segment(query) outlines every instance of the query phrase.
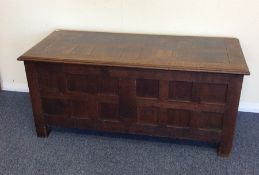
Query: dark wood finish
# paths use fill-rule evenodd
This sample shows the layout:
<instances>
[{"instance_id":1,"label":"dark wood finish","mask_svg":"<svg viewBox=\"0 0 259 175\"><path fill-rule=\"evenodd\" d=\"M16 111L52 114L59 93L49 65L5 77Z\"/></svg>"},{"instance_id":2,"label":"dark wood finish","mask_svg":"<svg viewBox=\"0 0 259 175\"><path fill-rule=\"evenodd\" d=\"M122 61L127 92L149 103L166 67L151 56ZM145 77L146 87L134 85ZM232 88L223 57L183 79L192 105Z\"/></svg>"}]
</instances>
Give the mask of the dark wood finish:
<instances>
[{"instance_id":1,"label":"dark wood finish","mask_svg":"<svg viewBox=\"0 0 259 175\"><path fill-rule=\"evenodd\" d=\"M42 107L41 100L41 96L39 91L38 72L36 69L35 64L31 62L25 62L25 66L27 78L28 83L30 92L31 99L33 112L35 126L38 138L39 137L47 137L49 133L49 129L45 121L44 114Z\"/></svg>"},{"instance_id":2,"label":"dark wood finish","mask_svg":"<svg viewBox=\"0 0 259 175\"><path fill-rule=\"evenodd\" d=\"M223 118L223 123L221 141L219 145L219 148L218 153L223 156L227 156L230 154L232 147L233 140L236 122L236 117L237 115L239 102L241 91L242 86L243 78L242 76L237 76L232 79L229 85L227 99L227 103L229 104L226 110L225 116L228 116Z\"/></svg>"},{"instance_id":3,"label":"dark wood finish","mask_svg":"<svg viewBox=\"0 0 259 175\"><path fill-rule=\"evenodd\" d=\"M58 126L115 132L197 140L219 144L219 155L227 156L231 151L235 127L236 118L243 78L244 74L249 74L238 40L229 38L189 37L122 34L118 34L91 32L56 31L18 59L24 61L29 85L37 134L41 137L47 137L50 126Z\"/></svg>"},{"instance_id":4,"label":"dark wood finish","mask_svg":"<svg viewBox=\"0 0 259 175\"><path fill-rule=\"evenodd\" d=\"M96 32L87 32L62 30L54 32L41 42L23 55L18 59L25 61L36 61L69 63L97 65L115 66L147 68L169 70L199 71L204 72L234 73L235 74L249 74L248 68L245 61L238 39L232 38L206 37L178 36L155 35L131 34L123 34Z\"/></svg>"}]
</instances>

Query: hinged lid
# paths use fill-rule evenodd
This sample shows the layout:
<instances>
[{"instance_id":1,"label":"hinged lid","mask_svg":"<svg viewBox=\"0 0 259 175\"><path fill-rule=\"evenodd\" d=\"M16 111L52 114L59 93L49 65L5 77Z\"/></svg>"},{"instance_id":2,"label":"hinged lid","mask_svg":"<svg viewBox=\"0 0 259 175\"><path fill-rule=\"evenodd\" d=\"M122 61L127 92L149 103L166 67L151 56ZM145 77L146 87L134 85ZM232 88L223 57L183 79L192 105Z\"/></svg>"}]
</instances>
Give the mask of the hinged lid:
<instances>
[{"instance_id":1,"label":"hinged lid","mask_svg":"<svg viewBox=\"0 0 259 175\"><path fill-rule=\"evenodd\" d=\"M17 60L30 61L59 62L64 63L86 64L95 65L120 66L125 67L148 68L157 69L195 71L224 73L243 74L250 74L238 40L234 38L208 37L180 36L153 35L133 34L108 33L98 32L68 31L66 30L60 30L52 33L42 41L20 57Z\"/></svg>"}]
</instances>

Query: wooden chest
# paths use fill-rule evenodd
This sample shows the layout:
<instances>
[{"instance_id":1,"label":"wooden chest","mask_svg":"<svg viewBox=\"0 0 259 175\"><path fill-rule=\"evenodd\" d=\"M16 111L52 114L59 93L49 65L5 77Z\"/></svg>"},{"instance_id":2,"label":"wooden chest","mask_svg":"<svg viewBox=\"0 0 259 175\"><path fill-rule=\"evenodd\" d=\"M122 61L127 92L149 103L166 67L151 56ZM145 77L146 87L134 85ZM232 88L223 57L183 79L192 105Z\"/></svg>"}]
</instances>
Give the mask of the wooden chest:
<instances>
[{"instance_id":1,"label":"wooden chest","mask_svg":"<svg viewBox=\"0 0 259 175\"><path fill-rule=\"evenodd\" d=\"M62 30L54 32L19 58L18 60L24 60L30 92L37 135L41 137L47 137L50 127L56 126L78 128L102 131L187 139L197 140L215 143L219 145L218 151L220 155L229 155L231 150L242 83L244 75L250 74L240 47L239 41L234 38L200 37L129 34L69 31Z\"/></svg>"}]
</instances>

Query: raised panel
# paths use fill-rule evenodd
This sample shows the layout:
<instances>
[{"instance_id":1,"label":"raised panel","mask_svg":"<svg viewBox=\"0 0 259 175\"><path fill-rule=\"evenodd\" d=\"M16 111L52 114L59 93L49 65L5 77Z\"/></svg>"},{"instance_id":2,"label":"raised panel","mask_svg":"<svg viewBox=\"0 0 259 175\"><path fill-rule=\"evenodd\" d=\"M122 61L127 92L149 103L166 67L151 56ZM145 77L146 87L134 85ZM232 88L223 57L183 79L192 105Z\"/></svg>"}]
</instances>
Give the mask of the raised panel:
<instances>
[{"instance_id":1,"label":"raised panel","mask_svg":"<svg viewBox=\"0 0 259 175\"><path fill-rule=\"evenodd\" d=\"M222 129L223 119L223 114L219 113L203 112L202 112L198 118L198 124L199 128L204 129L220 129L218 130Z\"/></svg>"},{"instance_id":2,"label":"raised panel","mask_svg":"<svg viewBox=\"0 0 259 175\"><path fill-rule=\"evenodd\" d=\"M201 102L216 103L224 103L226 102L227 90L227 84L218 84L206 83L202 84L201 85Z\"/></svg>"},{"instance_id":3,"label":"raised panel","mask_svg":"<svg viewBox=\"0 0 259 175\"><path fill-rule=\"evenodd\" d=\"M100 103L100 107L99 111L100 115L100 118L104 120L109 120L113 121L115 120L119 120L119 114L118 105L116 104Z\"/></svg>"},{"instance_id":4,"label":"raised panel","mask_svg":"<svg viewBox=\"0 0 259 175\"><path fill-rule=\"evenodd\" d=\"M45 114L54 115L66 115L68 114L67 111L68 108L67 103L65 100L61 99L53 99L43 98L42 101L42 105L43 111Z\"/></svg>"},{"instance_id":5,"label":"raised panel","mask_svg":"<svg viewBox=\"0 0 259 175\"><path fill-rule=\"evenodd\" d=\"M157 125L158 121L158 108L152 107L139 107L138 110L138 123L143 124L153 125Z\"/></svg>"},{"instance_id":6,"label":"raised panel","mask_svg":"<svg viewBox=\"0 0 259 175\"><path fill-rule=\"evenodd\" d=\"M173 109L168 109L167 112L167 126L178 127L190 127L190 118L191 112L187 110Z\"/></svg>"},{"instance_id":7,"label":"raised panel","mask_svg":"<svg viewBox=\"0 0 259 175\"><path fill-rule=\"evenodd\" d=\"M172 81L170 82L169 83L169 91L168 93L169 99L176 100L187 101L191 101L192 99L192 90L193 84L192 82L176 81Z\"/></svg>"},{"instance_id":8,"label":"raised panel","mask_svg":"<svg viewBox=\"0 0 259 175\"><path fill-rule=\"evenodd\" d=\"M146 79L137 79L136 82L136 92L137 96L141 97L145 97L158 98L159 96L159 82L158 80Z\"/></svg>"},{"instance_id":9,"label":"raised panel","mask_svg":"<svg viewBox=\"0 0 259 175\"><path fill-rule=\"evenodd\" d=\"M118 90L119 86L118 82L118 78L114 78L106 76L104 77L102 77L100 83L100 93L109 94L118 94Z\"/></svg>"},{"instance_id":10,"label":"raised panel","mask_svg":"<svg viewBox=\"0 0 259 175\"><path fill-rule=\"evenodd\" d=\"M95 76L81 75L68 75L67 78L67 87L68 91L75 92L92 93L98 93L99 91L100 84L100 80L99 76Z\"/></svg>"},{"instance_id":11,"label":"raised panel","mask_svg":"<svg viewBox=\"0 0 259 175\"><path fill-rule=\"evenodd\" d=\"M58 74L54 72L48 71L39 71L38 74L38 79L39 87L41 92L59 92L59 81Z\"/></svg>"},{"instance_id":12,"label":"raised panel","mask_svg":"<svg viewBox=\"0 0 259 175\"><path fill-rule=\"evenodd\" d=\"M91 101L81 100L72 100L70 101L71 107L71 117L74 118L92 118L97 117L98 108L97 103L92 100Z\"/></svg>"},{"instance_id":13,"label":"raised panel","mask_svg":"<svg viewBox=\"0 0 259 175\"><path fill-rule=\"evenodd\" d=\"M37 63L38 81L39 87L41 92L46 92L44 93L53 92L58 92L60 91L59 86L60 83L59 78L60 70L61 66L58 64L39 63Z\"/></svg>"}]
</instances>

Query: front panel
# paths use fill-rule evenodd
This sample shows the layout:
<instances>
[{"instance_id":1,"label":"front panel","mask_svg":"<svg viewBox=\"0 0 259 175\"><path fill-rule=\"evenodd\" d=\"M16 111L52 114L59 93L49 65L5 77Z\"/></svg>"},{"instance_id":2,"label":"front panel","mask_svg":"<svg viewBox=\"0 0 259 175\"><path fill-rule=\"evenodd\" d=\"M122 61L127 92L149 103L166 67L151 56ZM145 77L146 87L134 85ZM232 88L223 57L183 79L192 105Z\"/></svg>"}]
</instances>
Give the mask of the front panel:
<instances>
[{"instance_id":1,"label":"front panel","mask_svg":"<svg viewBox=\"0 0 259 175\"><path fill-rule=\"evenodd\" d=\"M137 133L170 137L197 139L215 142L219 142L223 125L224 118L228 103L228 86L232 75L206 73L171 71L149 70L96 66L90 66L59 64L37 63L38 76L43 112L47 121L56 121L54 125L59 125L57 121L61 120L71 122L71 127L85 127L81 123L88 122L85 128L92 124L91 129L101 129L111 131L129 133Z\"/></svg>"}]
</instances>

